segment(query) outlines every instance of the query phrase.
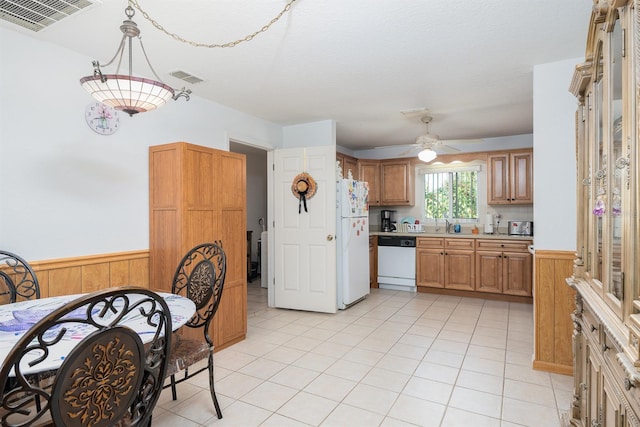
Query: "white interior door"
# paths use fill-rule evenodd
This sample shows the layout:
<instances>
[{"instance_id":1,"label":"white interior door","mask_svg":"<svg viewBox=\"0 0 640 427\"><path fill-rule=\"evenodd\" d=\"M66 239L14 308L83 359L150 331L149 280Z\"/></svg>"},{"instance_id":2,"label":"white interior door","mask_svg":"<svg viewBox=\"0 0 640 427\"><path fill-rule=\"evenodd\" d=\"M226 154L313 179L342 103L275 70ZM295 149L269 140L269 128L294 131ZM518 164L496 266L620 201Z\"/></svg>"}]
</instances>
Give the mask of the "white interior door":
<instances>
[{"instance_id":1,"label":"white interior door","mask_svg":"<svg viewBox=\"0 0 640 427\"><path fill-rule=\"evenodd\" d=\"M337 309L336 288L336 201L335 146L321 146L303 148L279 149L274 151L274 222L273 226L274 246L274 307L302 310L335 313ZM303 172L307 172L317 182L317 190L314 196L307 201L308 213L303 209L299 214L299 200L292 192L291 188L294 177Z\"/></svg>"}]
</instances>

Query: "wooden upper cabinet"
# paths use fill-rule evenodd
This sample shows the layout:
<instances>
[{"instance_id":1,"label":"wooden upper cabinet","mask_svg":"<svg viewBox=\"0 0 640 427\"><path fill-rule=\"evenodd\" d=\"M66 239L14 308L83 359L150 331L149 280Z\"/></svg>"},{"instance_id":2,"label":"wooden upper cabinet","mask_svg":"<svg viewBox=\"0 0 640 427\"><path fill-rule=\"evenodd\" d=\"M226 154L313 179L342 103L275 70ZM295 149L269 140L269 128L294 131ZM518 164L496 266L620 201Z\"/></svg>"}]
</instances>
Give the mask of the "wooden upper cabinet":
<instances>
[{"instance_id":1,"label":"wooden upper cabinet","mask_svg":"<svg viewBox=\"0 0 640 427\"><path fill-rule=\"evenodd\" d=\"M340 153L336 153L336 159L340 164L342 171L343 177L346 178L348 177L348 171L351 170L353 179L358 179L358 168L357 159L353 157Z\"/></svg>"},{"instance_id":2,"label":"wooden upper cabinet","mask_svg":"<svg viewBox=\"0 0 640 427\"><path fill-rule=\"evenodd\" d=\"M533 204L533 152L529 150L513 152L491 154L487 157L488 179L487 183L488 189L488 204Z\"/></svg>"},{"instance_id":3,"label":"wooden upper cabinet","mask_svg":"<svg viewBox=\"0 0 640 427\"><path fill-rule=\"evenodd\" d=\"M413 206L415 198L414 193L414 179L413 168L410 159L395 159L391 160L384 160L380 162L381 198L381 205L386 206Z\"/></svg>"},{"instance_id":4,"label":"wooden upper cabinet","mask_svg":"<svg viewBox=\"0 0 640 427\"><path fill-rule=\"evenodd\" d=\"M369 202L370 206L414 206L414 179L413 166L410 159L391 159L387 160L358 160L358 179L369 183Z\"/></svg>"},{"instance_id":5,"label":"wooden upper cabinet","mask_svg":"<svg viewBox=\"0 0 640 427\"><path fill-rule=\"evenodd\" d=\"M381 206L380 177L380 160L357 160L358 170L358 180L367 182L369 186L369 193L368 197L370 206Z\"/></svg>"}]
</instances>

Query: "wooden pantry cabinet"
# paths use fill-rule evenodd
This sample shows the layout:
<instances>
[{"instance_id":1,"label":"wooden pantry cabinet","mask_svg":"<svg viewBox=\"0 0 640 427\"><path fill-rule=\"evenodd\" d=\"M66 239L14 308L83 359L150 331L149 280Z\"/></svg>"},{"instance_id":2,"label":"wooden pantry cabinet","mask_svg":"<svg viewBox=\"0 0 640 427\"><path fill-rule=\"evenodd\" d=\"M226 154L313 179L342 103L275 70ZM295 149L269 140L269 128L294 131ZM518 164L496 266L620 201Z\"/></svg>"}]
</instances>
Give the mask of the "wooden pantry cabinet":
<instances>
[{"instance_id":1,"label":"wooden pantry cabinet","mask_svg":"<svg viewBox=\"0 0 640 427\"><path fill-rule=\"evenodd\" d=\"M487 156L487 178L488 204L533 204L533 154L532 150L517 151L500 153L492 153Z\"/></svg>"},{"instance_id":2,"label":"wooden pantry cabinet","mask_svg":"<svg viewBox=\"0 0 640 427\"><path fill-rule=\"evenodd\" d=\"M424 287L470 291L474 291L474 240L461 238L450 239L442 238L418 238L416 244L417 269L416 280L417 287Z\"/></svg>"},{"instance_id":3,"label":"wooden pantry cabinet","mask_svg":"<svg viewBox=\"0 0 640 427\"><path fill-rule=\"evenodd\" d=\"M181 142L149 147L150 254L149 258L150 288L171 292L172 279L179 262L187 251L198 244L220 240L227 258L226 276L223 293L218 310L212 322L213 337L216 350L226 347L245 338L247 327L246 212L246 164L244 155Z\"/></svg>"},{"instance_id":4,"label":"wooden pantry cabinet","mask_svg":"<svg viewBox=\"0 0 640 427\"><path fill-rule=\"evenodd\" d=\"M358 160L358 180L369 182L369 202L370 206L413 206L415 198L414 190L415 186L414 181L414 169L411 159L389 159L387 160Z\"/></svg>"},{"instance_id":5,"label":"wooden pantry cabinet","mask_svg":"<svg viewBox=\"0 0 640 427\"><path fill-rule=\"evenodd\" d=\"M532 297L532 284L533 256L528 252L528 247L532 242L528 240L524 241L484 239L477 239L476 244L476 291L526 297Z\"/></svg>"}]
</instances>

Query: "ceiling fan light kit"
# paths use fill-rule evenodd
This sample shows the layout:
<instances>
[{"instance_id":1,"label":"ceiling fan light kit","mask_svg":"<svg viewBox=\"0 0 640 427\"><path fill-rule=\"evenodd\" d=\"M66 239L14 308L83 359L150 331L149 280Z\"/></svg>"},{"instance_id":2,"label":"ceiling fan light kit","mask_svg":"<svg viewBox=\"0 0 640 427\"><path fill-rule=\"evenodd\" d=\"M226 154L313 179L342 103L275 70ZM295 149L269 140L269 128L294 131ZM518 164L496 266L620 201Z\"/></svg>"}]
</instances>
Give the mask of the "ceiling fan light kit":
<instances>
[{"instance_id":1,"label":"ceiling fan light kit","mask_svg":"<svg viewBox=\"0 0 640 427\"><path fill-rule=\"evenodd\" d=\"M422 116L421 121L426 124L427 129L427 133L416 138L416 143L424 148L418 155L418 158L422 161L427 163L433 161L437 157L437 153L432 149L433 145L440 143L439 136L430 133L430 123L432 119L430 116Z\"/></svg>"},{"instance_id":2,"label":"ceiling fan light kit","mask_svg":"<svg viewBox=\"0 0 640 427\"><path fill-rule=\"evenodd\" d=\"M432 161L437 158L437 153L431 149L427 148L423 150L418 154L418 158L422 161L427 163Z\"/></svg>"}]
</instances>

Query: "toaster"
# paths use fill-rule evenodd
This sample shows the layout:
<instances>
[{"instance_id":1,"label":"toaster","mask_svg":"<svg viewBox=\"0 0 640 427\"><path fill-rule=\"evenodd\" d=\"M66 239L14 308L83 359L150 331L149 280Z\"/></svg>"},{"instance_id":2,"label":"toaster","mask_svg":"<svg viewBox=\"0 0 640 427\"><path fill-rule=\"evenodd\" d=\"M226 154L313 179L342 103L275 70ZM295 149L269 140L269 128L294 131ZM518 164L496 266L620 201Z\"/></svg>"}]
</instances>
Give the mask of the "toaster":
<instances>
[{"instance_id":1,"label":"toaster","mask_svg":"<svg viewBox=\"0 0 640 427\"><path fill-rule=\"evenodd\" d=\"M533 236L533 221L508 221L508 235L512 235Z\"/></svg>"}]
</instances>

